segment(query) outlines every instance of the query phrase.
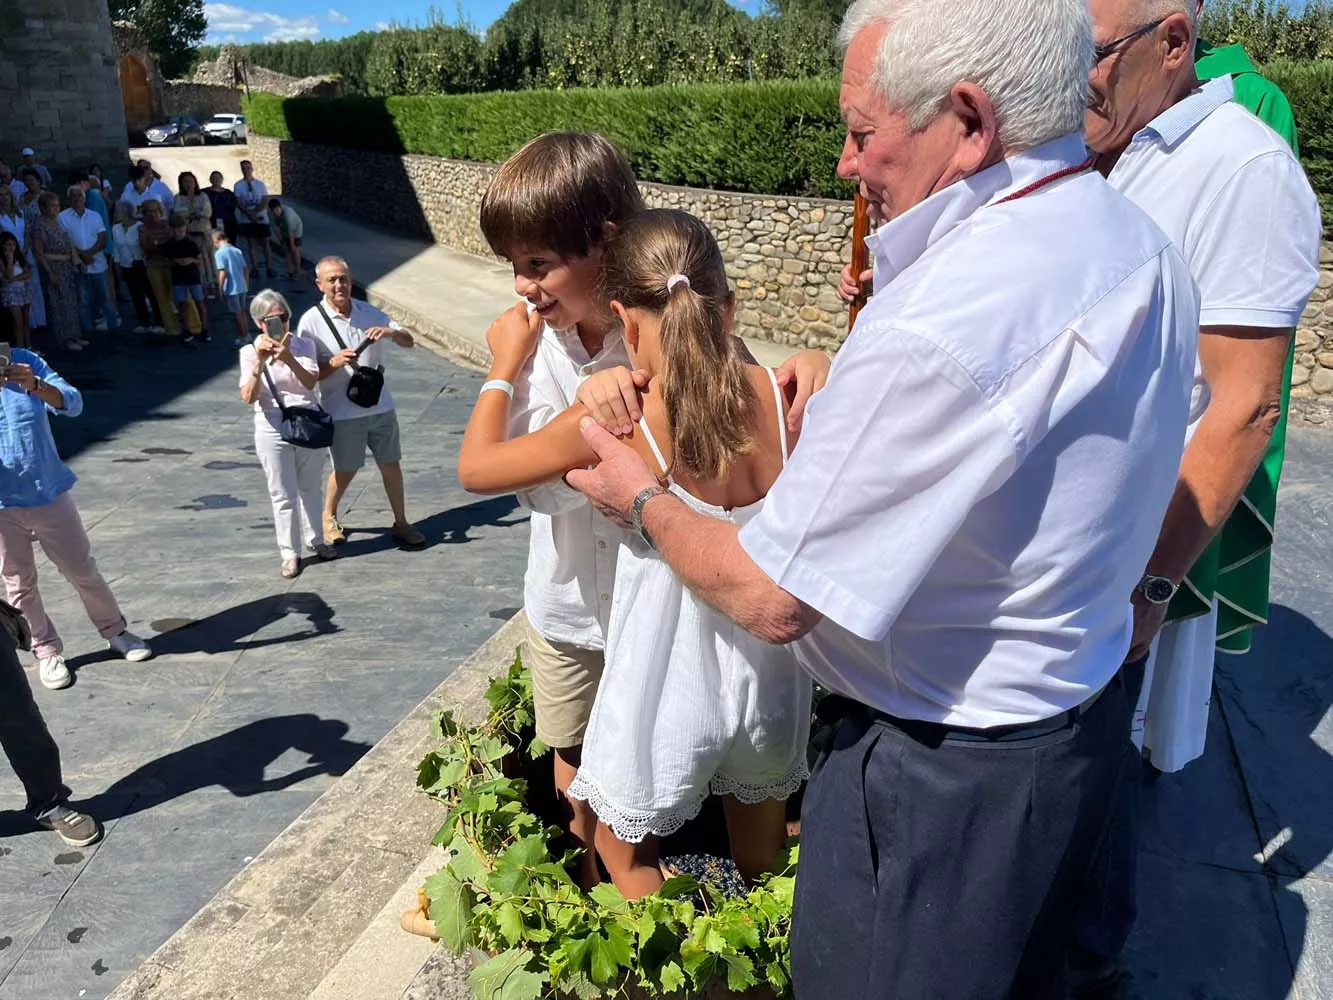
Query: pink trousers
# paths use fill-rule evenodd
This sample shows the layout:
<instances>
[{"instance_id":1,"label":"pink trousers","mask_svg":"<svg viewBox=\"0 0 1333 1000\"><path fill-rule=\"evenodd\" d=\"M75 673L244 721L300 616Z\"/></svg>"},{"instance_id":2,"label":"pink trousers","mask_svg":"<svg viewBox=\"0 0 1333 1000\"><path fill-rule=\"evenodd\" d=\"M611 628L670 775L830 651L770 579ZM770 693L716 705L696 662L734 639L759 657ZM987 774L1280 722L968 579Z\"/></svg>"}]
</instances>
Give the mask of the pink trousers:
<instances>
[{"instance_id":1,"label":"pink trousers","mask_svg":"<svg viewBox=\"0 0 1333 1000\"><path fill-rule=\"evenodd\" d=\"M37 571L33 541L38 542L46 555L77 592L92 622L104 638L109 639L125 631L126 622L115 599L92 557L89 540L71 494L67 492L40 508L0 508L0 575L3 579L8 601L24 615L32 634L34 655L40 658L61 654L64 645L44 608L38 588Z\"/></svg>"}]
</instances>

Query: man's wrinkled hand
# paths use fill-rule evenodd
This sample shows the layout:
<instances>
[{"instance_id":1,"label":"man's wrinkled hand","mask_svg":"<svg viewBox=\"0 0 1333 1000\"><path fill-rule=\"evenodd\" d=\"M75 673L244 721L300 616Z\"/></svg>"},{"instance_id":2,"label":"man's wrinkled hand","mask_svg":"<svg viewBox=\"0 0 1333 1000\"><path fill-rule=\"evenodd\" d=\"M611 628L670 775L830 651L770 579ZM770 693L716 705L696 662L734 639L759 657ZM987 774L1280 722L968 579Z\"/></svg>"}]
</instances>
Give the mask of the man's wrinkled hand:
<instances>
[{"instance_id":1,"label":"man's wrinkled hand","mask_svg":"<svg viewBox=\"0 0 1333 1000\"><path fill-rule=\"evenodd\" d=\"M593 419L610 432L622 436L631 434L634 422L643 418L639 394L651 381L650 373L645 370L632 371L622 366L592 374L581 383L575 399L587 408Z\"/></svg>"},{"instance_id":2,"label":"man's wrinkled hand","mask_svg":"<svg viewBox=\"0 0 1333 1000\"><path fill-rule=\"evenodd\" d=\"M630 509L636 496L643 490L659 484L657 478L638 454L630 447L617 439L589 416L580 421L580 429L586 441L598 455L598 463L594 468L573 470L564 477L570 486L585 494L596 508L611 520L624 526L629 526Z\"/></svg>"},{"instance_id":3,"label":"man's wrinkled hand","mask_svg":"<svg viewBox=\"0 0 1333 1000\"><path fill-rule=\"evenodd\" d=\"M797 353L787 360L776 373L779 384L784 390L794 380L797 387L787 415L788 432L798 433L801 428L805 411L810 398L824 387L828 380L832 362L825 352L814 348Z\"/></svg>"},{"instance_id":4,"label":"man's wrinkled hand","mask_svg":"<svg viewBox=\"0 0 1333 1000\"><path fill-rule=\"evenodd\" d=\"M1168 604L1153 604L1136 591L1132 597L1133 615L1133 631L1131 647L1125 662L1134 663L1149 654L1152 644L1165 624L1168 610Z\"/></svg>"},{"instance_id":5,"label":"man's wrinkled hand","mask_svg":"<svg viewBox=\"0 0 1333 1000\"><path fill-rule=\"evenodd\" d=\"M494 361L493 370L500 369L510 376L517 375L535 351L541 335L542 323L540 315L535 312L529 314L525 302L521 302L506 311L492 323L486 334L486 340Z\"/></svg>"},{"instance_id":6,"label":"man's wrinkled hand","mask_svg":"<svg viewBox=\"0 0 1333 1000\"><path fill-rule=\"evenodd\" d=\"M353 365L356 363L357 355L354 349L348 348L335 354L330 358L329 367L335 369Z\"/></svg>"}]
</instances>

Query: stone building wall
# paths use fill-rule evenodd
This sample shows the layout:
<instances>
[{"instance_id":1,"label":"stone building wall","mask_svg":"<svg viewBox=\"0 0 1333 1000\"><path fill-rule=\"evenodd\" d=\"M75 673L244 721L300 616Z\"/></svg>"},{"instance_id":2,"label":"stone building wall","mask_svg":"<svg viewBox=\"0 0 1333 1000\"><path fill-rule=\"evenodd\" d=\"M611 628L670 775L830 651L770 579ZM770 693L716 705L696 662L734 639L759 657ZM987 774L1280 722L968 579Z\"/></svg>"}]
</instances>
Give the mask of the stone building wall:
<instances>
[{"instance_id":1,"label":"stone building wall","mask_svg":"<svg viewBox=\"0 0 1333 1000\"><path fill-rule=\"evenodd\" d=\"M128 160L128 144L109 15L105 0L3 0L0 4L0 134L5 144L0 155L16 163L20 147L30 145L58 177L72 166L98 162L112 169Z\"/></svg>"},{"instance_id":2,"label":"stone building wall","mask_svg":"<svg viewBox=\"0 0 1333 1000\"><path fill-rule=\"evenodd\" d=\"M241 113L241 92L233 87L178 81L171 81L164 85L162 92L161 115L163 119L176 115L191 115L202 123L214 115L220 113Z\"/></svg>"},{"instance_id":3,"label":"stone building wall","mask_svg":"<svg viewBox=\"0 0 1333 1000\"><path fill-rule=\"evenodd\" d=\"M751 337L794 346L836 347L846 335L847 310L836 296L835 285L845 261L850 260L851 205L844 202L768 197L646 184L642 186L649 205L684 209L706 220L718 238L737 289L740 332ZM257 137L250 139L257 175L291 196L471 253L491 256L478 228L477 209L494 166L426 157L365 153ZM1333 424L1333 246L1323 245L1320 280L1297 334L1293 392L1294 410L1307 421Z\"/></svg>"}]
</instances>

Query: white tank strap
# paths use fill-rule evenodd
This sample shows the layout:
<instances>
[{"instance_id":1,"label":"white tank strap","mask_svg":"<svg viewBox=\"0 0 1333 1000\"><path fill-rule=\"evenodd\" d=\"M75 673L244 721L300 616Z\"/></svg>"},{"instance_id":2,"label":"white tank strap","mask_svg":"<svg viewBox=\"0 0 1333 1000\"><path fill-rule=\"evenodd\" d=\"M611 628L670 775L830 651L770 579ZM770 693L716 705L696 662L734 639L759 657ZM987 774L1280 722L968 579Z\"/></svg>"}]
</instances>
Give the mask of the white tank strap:
<instances>
[{"instance_id":1,"label":"white tank strap","mask_svg":"<svg viewBox=\"0 0 1333 1000\"><path fill-rule=\"evenodd\" d=\"M668 466L647 422L646 417L638 421L639 427L643 433L648 444L659 465L662 474L666 475L668 471Z\"/></svg>"},{"instance_id":2,"label":"white tank strap","mask_svg":"<svg viewBox=\"0 0 1333 1000\"><path fill-rule=\"evenodd\" d=\"M776 372L768 367L767 371L773 388L779 425L780 442L782 453L783 468L786 466L789 452L787 431L786 427L785 398L777 380Z\"/></svg>"}]
</instances>

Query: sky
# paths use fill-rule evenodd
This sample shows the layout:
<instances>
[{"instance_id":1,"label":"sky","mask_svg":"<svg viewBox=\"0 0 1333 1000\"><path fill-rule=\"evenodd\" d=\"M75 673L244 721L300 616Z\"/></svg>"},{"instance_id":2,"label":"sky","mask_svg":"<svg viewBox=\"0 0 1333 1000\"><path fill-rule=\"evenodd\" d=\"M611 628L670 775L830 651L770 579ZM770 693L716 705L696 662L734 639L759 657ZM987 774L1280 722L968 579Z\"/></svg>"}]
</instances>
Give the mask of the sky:
<instances>
[{"instance_id":1,"label":"sky","mask_svg":"<svg viewBox=\"0 0 1333 1000\"><path fill-rule=\"evenodd\" d=\"M431 3L415 0L330 0L297 0L230 0L226 2L205 2L205 12L210 24L205 44L291 41L335 38L360 31L384 29L391 23L412 24L426 21ZM509 0L439 0L435 5L447 20L455 20L459 11L474 28L483 29L500 16L509 5ZM728 0L735 6L754 13L760 5L760 0Z\"/></svg>"}]
</instances>

